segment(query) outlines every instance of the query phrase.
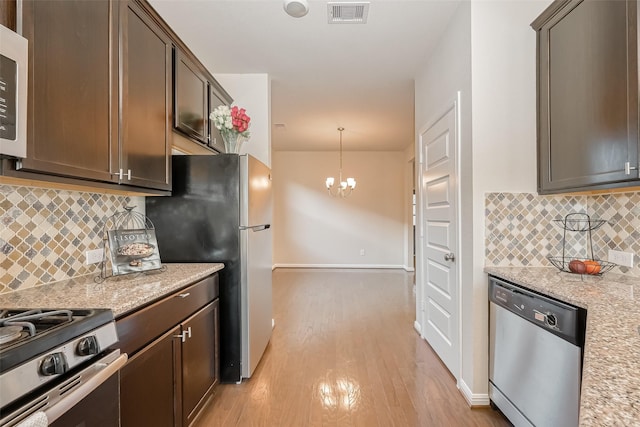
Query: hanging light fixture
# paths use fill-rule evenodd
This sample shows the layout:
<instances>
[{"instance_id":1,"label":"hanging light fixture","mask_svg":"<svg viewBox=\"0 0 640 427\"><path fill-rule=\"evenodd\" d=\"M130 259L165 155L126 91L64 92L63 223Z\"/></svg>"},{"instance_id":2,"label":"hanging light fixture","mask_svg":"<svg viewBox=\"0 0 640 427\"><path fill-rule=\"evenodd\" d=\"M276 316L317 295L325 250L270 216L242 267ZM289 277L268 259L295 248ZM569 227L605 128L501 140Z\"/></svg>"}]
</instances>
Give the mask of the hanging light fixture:
<instances>
[{"instance_id":1,"label":"hanging light fixture","mask_svg":"<svg viewBox=\"0 0 640 427\"><path fill-rule=\"evenodd\" d=\"M338 130L340 133L340 153L339 151L340 159L339 176L338 185L334 187L335 181L333 177L328 177L325 182L328 192L334 197L340 197L344 198L350 195L356 186L356 182L354 178L346 178L346 181L343 181L342 172L342 133L345 129L343 127L339 127Z\"/></svg>"}]
</instances>

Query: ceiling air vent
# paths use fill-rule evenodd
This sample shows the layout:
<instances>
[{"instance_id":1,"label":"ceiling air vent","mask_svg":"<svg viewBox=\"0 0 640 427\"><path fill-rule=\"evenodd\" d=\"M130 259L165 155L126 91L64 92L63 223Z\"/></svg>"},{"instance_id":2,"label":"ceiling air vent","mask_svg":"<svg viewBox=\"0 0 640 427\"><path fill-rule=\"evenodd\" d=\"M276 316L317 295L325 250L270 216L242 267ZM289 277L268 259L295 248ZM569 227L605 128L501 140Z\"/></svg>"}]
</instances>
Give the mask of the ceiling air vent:
<instances>
[{"instance_id":1,"label":"ceiling air vent","mask_svg":"<svg viewBox=\"0 0 640 427\"><path fill-rule=\"evenodd\" d=\"M330 2L327 4L328 10L328 23L333 24L341 23L342 24L362 24L366 23L369 9L369 2Z\"/></svg>"}]
</instances>

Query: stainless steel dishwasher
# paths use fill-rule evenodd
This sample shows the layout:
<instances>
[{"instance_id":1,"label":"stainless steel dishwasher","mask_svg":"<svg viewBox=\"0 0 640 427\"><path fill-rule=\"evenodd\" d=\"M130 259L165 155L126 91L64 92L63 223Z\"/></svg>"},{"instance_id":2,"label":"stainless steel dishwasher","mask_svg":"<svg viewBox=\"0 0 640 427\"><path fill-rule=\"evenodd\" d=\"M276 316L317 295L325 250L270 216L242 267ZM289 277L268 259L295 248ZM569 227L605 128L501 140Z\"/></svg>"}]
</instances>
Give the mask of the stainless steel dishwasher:
<instances>
[{"instance_id":1,"label":"stainless steel dishwasher","mask_svg":"<svg viewBox=\"0 0 640 427\"><path fill-rule=\"evenodd\" d=\"M489 280L490 329L489 391L491 400L515 426L558 427L578 426L579 418L580 390L586 316L586 310L536 293L490 275Z\"/></svg>"}]
</instances>

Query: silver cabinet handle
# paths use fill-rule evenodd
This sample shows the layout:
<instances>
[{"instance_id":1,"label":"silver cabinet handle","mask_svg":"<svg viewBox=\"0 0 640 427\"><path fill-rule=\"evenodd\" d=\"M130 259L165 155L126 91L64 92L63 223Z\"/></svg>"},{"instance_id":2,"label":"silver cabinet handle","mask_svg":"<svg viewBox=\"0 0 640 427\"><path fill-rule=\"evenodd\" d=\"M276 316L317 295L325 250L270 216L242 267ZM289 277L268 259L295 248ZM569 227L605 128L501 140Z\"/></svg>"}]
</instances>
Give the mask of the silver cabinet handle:
<instances>
[{"instance_id":1,"label":"silver cabinet handle","mask_svg":"<svg viewBox=\"0 0 640 427\"><path fill-rule=\"evenodd\" d=\"M449 253L444 255L444 260L447 261L454 261L455 259L455 255L453 253Z\"/></svg>"},{"instance_id":2,"label":"silver cabinet handle","mask_svg":"<svg viewBox=\"0 0 640 427\"><path fill-rule=\"evenodd\" d=\"M188 297L191 294L188 292L186 293L182 293L178 295L177 296L177 297L184 298Z\"/></svg>"},{"instance_id":3,"label":"silver cabinet handle","mask_svg":"<svg viewBox=\"0 0 640 427\"><path fill-rule=\"evenodd\" d=\"M124 175L124 171L121 167L119 170L120 171L116 173L112 173L112 175L114 175L118 177L121 181L124 178L125 174ZM127 172L126 176L128 180L131 180L131 169L128 169Z\"/></svg>"},{"instance_id":4,"label":"silver cabinet handle","mask_svg":"<svg viewBox=\"0 0 640 427\"><path fill-rule=\"evenodd\" d=\"M624 170L626 175L630 175L631 174L631 170L638 170L638 168L630 165L630 162L625 162L625 168Z\"/></svg>"},{"instance_id":5,"label":"silver cabinet handle","mask_svg":"<svg viewBox=\"0 0 640 427\"><path fill-rule=\"evenodd\" d=\"M181 334L177 335L173 335L174 338L180 338L183 343L185 342L187 338L191 338L191 327L187 328L189 329L183 331Z\"/></svg>"}]
</instances>

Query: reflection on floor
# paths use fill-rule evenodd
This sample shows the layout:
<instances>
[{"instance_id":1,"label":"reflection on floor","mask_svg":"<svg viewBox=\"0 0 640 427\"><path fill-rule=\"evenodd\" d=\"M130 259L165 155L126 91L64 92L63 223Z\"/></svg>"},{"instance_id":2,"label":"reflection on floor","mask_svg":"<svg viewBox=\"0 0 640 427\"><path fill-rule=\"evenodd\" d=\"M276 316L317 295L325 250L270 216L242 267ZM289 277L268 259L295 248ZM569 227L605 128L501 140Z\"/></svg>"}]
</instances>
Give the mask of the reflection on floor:
<instances>
[{"instance_id":1,"label":"reflection on floor","mask_svg":"<svg viewBox=\"0 0 640 427\"><path fill-rule=\"evenodd\" d=\"M510 425L500 414L488 408L470 409L455 385L455 381L425 341L420 338L413 327L415 316L415 297L413 293L413 274L398 270L354 270L276 269L273 274L273 304L275 327L271 341L254 375L240 384L223 384L218 386L216 394L196 423L197 427L210 426L430 426L506 426Z\"/></svg>"}]
</instances>

